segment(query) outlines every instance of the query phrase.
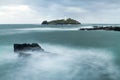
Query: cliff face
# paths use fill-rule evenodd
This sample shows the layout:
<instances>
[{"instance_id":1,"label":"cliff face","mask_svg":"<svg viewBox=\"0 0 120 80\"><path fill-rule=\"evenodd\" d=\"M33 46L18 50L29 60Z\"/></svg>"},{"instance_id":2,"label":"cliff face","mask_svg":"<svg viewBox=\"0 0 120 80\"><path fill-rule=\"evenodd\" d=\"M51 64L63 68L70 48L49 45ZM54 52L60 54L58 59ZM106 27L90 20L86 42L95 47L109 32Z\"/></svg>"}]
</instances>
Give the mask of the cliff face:
<instances>
[{"instance_id":1,"label":"cliff face","mask_svg":"<svg viewBox=\"0 0 120 80\"><path fill-rule=\"evenodd\" d=\"M68 24L82 24L78 21L70 18L66 19L67 20L63 19L59 20L48 21L50 22L46 21L43 21L42 24L47 24L56 25L61 24L59 25Z\"/></svg>"}]
</instances>

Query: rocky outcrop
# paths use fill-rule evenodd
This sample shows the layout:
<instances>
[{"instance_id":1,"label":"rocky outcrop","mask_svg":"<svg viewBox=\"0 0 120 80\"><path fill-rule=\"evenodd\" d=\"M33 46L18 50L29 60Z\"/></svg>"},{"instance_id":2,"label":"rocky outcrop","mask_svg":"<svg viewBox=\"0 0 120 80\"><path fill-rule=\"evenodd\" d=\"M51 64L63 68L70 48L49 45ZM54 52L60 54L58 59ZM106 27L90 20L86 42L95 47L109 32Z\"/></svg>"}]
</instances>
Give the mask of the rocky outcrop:
<instances>
[{"instance_id":1,"label":"rocky outcrop","mask_svg":"<svg viewBox=\"0 0 120 80\"><path fill-rule=\"evenodd\" d=\"M30 55L29 51L30 52L39 51L45 51L41 48L42 47L38 45L40 44L35 43L29 44L23 43L25 44L14 44L14 51L15 53L19 53L21 55Z\"/></svg>"},{"instance_id":2,"label":"rocky outcrop","mask_svg":"<svg viewBox=\"0 0 120 80\"><path fill-rule=\"evenodd\" d=\"M93 28L82 28L79 30L101 30L114 31L120 31L120 27L107 26L106 27L100 26L93 26Z\"/></svg>"},{"instance_id":3,"label":"rocky outcrop","mask_svg":"<svg viewBox=\"0 0 120 80\"><path fill-rule=\"evenodd\" d=\"M45 25L51 24L52 25L58 25L71 24L76 24L74 25L78 24L82 24L78 21L70 18L66 19L67 20L63 19L59 20L47 21L43 21L42 24Z\"/></svg>"}]
</instances>

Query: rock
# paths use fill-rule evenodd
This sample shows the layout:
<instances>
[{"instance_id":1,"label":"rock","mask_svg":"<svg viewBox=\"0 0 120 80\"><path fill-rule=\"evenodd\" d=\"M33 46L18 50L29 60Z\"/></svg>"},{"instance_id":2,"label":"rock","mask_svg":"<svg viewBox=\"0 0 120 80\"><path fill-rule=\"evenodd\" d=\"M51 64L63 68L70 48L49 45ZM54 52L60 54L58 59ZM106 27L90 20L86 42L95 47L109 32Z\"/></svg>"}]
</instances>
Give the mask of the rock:
<instances>
[{"instance_id":1,"label":"rock","mask_svg":"<svg viewBox=\"0 0 120 80\"><path fill-rule=\"evenodd\" d=\"M103 30L116 31L120 31L120 27L107 26L106 27L100 26L102 27L97 26L93 26L93 28L82 28L79 30Z\"/></svg>"},{"instance_id":2,"label":"rock","mask_svg":"<svg viewBox=\"0 0 120 80\"><path fill-rule=\"evenodd\" d=\"M82 24L78 21L70 18L66 19L67 20L63 19L59 20L54 20L47 22L49 21L43 21L42 24L47 24L48 25L49 24L54 25L58 25L71 24L76 24L74 25L78 24Z\"/></svg>"},{"instance_id":3,"label":"rock","mask_svg":"<svg viewBox=\"0 0 120 80\"><path fill-rule=\"evenodd\" d=\"M40 44L35 43L29 44L23 43L25 44L14 44L14 52L19 53L21 55L25 54L26 55L30 55L29 52L38 51L45 51L41 48L42 47L38 45Z\"/></svg>"},{"instance_id":4,"label":"rock","mask_svg":"<svg viewBox=\"0 0 120 80\"><path fill-rule=\"evenodd\" d=\"M47 21L43 21L42 24L48 24L48 22Z\"/></svg>"}]
</instances>

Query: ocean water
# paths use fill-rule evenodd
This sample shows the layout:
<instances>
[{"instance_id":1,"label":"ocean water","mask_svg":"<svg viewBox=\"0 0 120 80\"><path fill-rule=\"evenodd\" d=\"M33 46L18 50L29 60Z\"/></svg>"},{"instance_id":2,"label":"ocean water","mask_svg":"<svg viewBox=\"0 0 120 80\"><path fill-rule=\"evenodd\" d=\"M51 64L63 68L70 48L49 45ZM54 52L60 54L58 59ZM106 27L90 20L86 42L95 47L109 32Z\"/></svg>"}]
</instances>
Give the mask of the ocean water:
<instances>
[{"instance_id":1,"label":"ocean water","mask_svg":"<svg viewBox=\"0 0 120 80\"><path fill-rule=\"evenodd\" d=\"M116 24L93 24L73 25L49 25L29 24L7 24L5 25L0 25L0 80L120 80L120 42L120 32L110 31L80 31L78 30L82 27L91 27L94 25L112 25L119 26L119 24L115 25ZM40 52L42 53L36 52L29 57L18 57L18 55L14 53L13 48L13 44L16 43L39 43L39 44L45 51L50 53Z\"/></svg>"}]
</instances>

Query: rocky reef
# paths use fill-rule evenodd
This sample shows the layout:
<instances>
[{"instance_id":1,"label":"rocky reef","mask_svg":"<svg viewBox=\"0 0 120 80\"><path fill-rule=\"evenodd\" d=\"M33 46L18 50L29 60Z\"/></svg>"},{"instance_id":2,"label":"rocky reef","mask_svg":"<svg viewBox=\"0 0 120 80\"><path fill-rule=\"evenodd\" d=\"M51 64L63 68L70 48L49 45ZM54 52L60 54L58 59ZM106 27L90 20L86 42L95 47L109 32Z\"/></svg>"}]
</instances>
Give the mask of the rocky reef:
<instances>
[{"instance_id":1,"label":"rocky reef","mask_svg":"<svg viewBox=\"0 0 120 80\"><path fill-rule=\"evenodd\" d=\"M40 51L44 51L39 44L35 43L29 44L25 43L23 44L14 44L14 52L19 54L20 56L24 56L23 55L25 56L32 55L28 52Z\"/></svg>"},{"instance_id":2,"label":"rocky reef","mask_svg":"<svg viewBox=\"0 0 120 80\"><path fill-rule=\"evenodd\" d=\"M101 26L93 26L93 28L80 28L80 30L100 30L113 31L120 31L120 27L110 26L105 26L107 27Z\"/></svg>"},{"instance_id":3,"label":"rocky reef","mask_svg":"<svg viewBox=\"0 0 120 80\"><path fill-rule=\"evenodd\" d=\"M43 20L42 25L49 25L47 24L56 25L61 25L68 24L72 24L76 25L77 24L81 24L79 21L69 18L68 19L64 20L66 19L56 20L48 21L44 21Z\"/></svg>"}]
</instances>

